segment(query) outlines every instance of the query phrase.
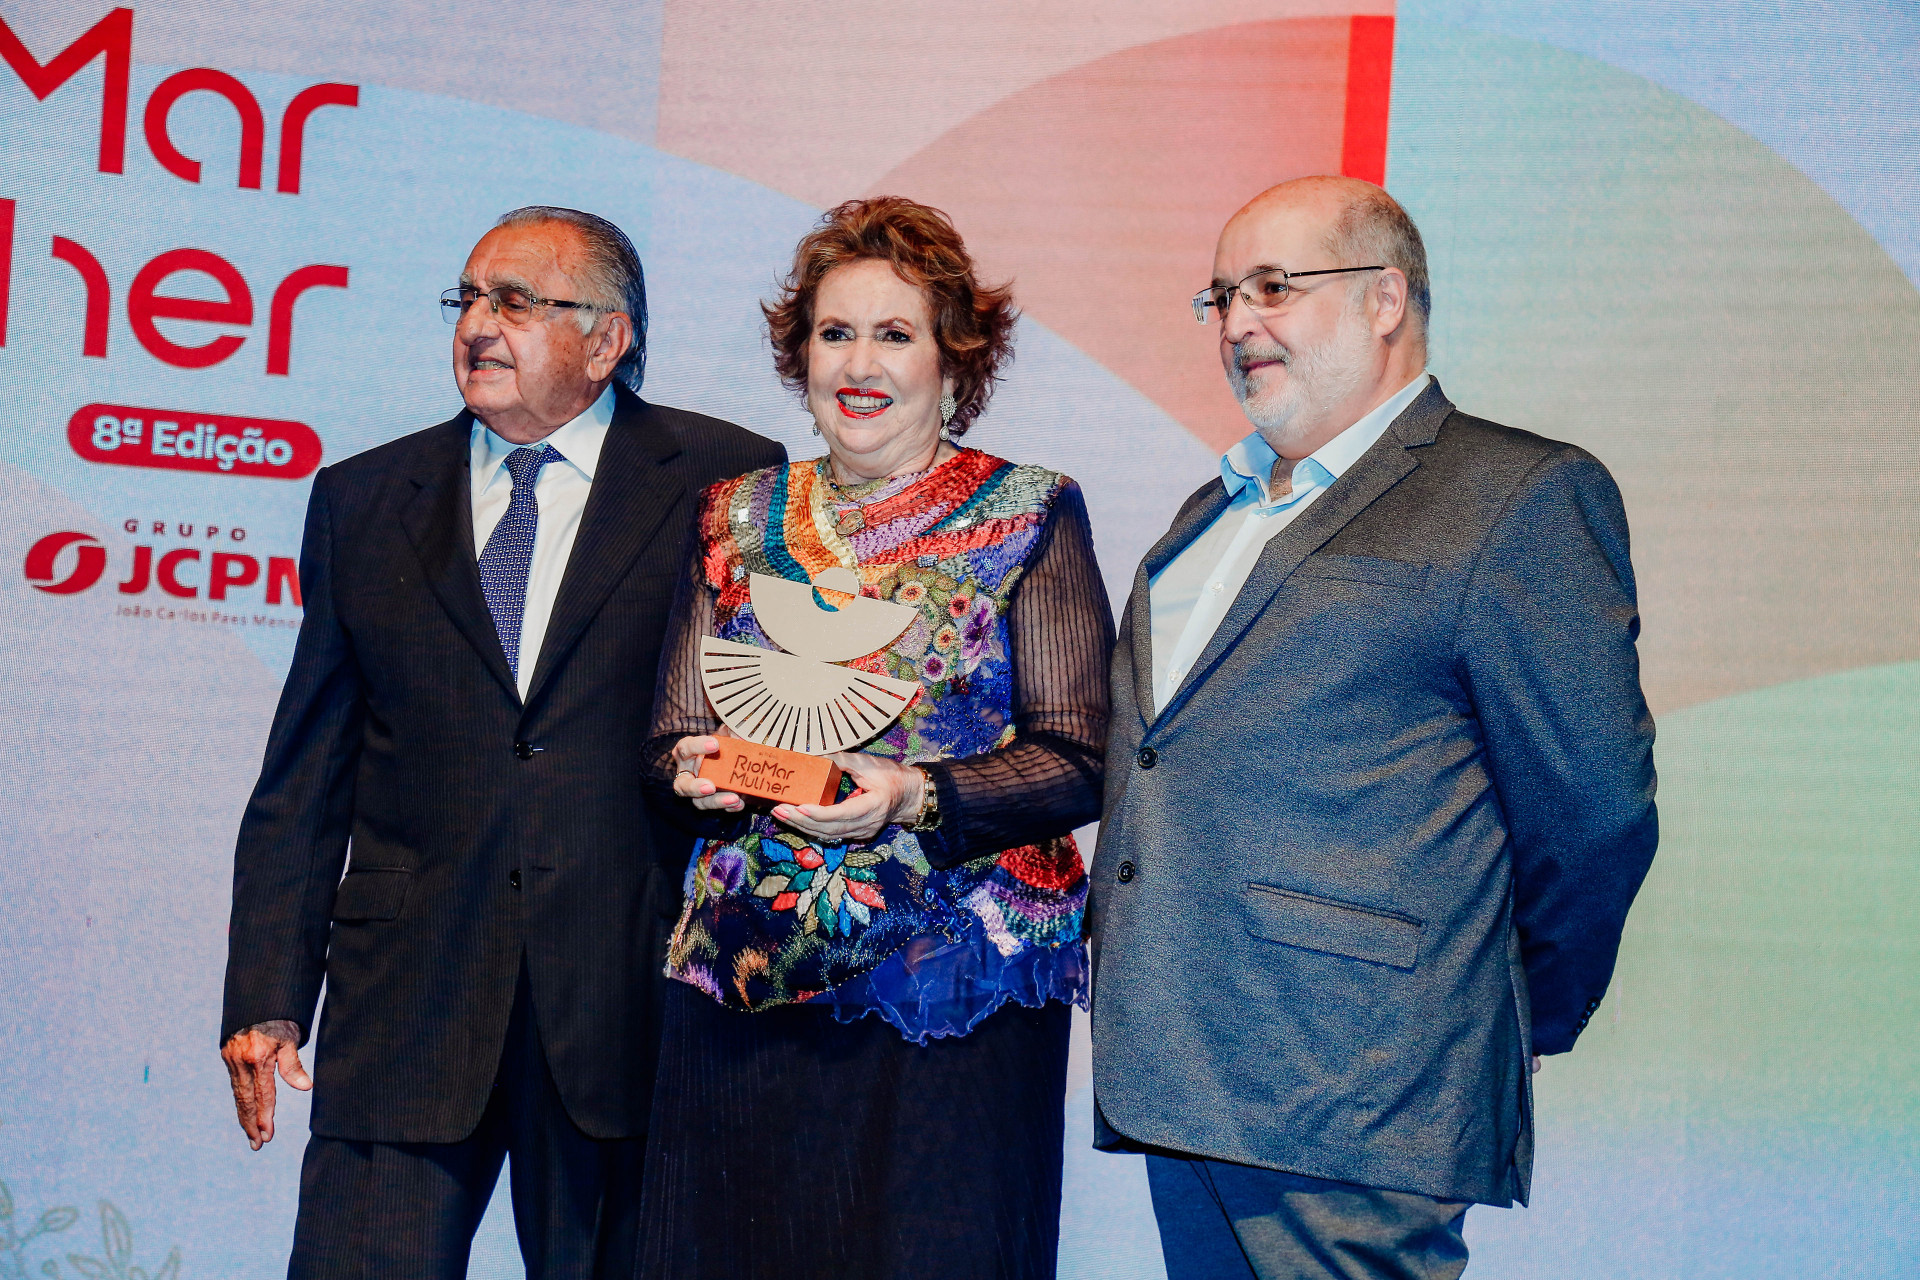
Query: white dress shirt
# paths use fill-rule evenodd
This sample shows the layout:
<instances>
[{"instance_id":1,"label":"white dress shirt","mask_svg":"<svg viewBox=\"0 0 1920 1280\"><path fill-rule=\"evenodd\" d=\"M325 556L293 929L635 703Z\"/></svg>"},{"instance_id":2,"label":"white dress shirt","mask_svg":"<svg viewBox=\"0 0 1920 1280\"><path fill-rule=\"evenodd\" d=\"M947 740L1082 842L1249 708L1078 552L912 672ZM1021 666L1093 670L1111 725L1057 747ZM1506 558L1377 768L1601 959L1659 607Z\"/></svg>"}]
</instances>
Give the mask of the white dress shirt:
<instances>
[{"instance_id":1,"label":"white dress shirt","mask_svg":"<svg viewBox=\"0 0 1920 1280\"><path fill-rule=\"evenodd\" d=\"M1232 499L1225 511L1149 581L1154 711L1166 706L1203 653L1271 538L1281 532L1363 455L1427 385L1424 372L1390 398L1293 467L1290 492L1276 496L1270 490L1270 476L1279 456L1257 431L1235 444L1222 458L1222 479Z\"/></svg>"},{"instance_id":2,"label":"white dress shirt","mask_svg":"<svg viewBox=\"0 0 1920 1280\"><path fill-rule=\"evenodd\" d=\"M517 680L520 697L526 698L551 614L570 556L615 405L614 391L610 385L588 409L544 440L564 458L543 467L534 486L539 515L521 626ZM504 462L517 445L504 439L476 420L472 428L470 448L471 501L475 552L479 554L509 506L513 484Z\"/></svg>"}]
</instances>

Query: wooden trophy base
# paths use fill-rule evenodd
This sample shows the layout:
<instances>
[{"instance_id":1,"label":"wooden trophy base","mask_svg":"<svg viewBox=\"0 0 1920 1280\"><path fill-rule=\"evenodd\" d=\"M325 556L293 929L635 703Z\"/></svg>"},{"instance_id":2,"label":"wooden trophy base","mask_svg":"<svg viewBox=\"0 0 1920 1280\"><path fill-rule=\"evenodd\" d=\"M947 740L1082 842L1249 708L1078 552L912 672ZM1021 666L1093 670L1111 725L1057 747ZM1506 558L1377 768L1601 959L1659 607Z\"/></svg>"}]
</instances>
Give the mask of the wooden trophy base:
<instances>
[{"instance_id":1,"label":"wooden trophy base","mask_svg":"<svg viewBox=\"0 0 1920 1280\"><path fill-rule=\"evenodd\" d=\"M704 757L697 776L715 783L718 790L780 803L829 805L835 803L842 774L840 767L826 758L758 744L739 737L721 737L719 754Z\"/></svg>"}]
</instances>

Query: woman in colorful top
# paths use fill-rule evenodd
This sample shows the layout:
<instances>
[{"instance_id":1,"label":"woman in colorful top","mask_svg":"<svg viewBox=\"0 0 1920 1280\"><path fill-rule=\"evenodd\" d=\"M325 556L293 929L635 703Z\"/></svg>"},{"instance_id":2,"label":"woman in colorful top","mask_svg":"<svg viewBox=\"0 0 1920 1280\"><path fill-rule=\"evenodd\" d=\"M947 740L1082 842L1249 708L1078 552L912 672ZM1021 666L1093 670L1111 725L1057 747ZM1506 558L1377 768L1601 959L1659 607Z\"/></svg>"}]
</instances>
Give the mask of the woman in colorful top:
<instances>
[{"instance_id":1,"label":"woman in colorful top","mask_svg":"<svg viewBox=\"0 0 1920 1280\"><path fill-rule=\"evenodd\" d=\"M1070 831L1099 816L1112 623L1078 486L1064 476L954 444L981 412L1011 350L1011 291L985 288L945 215L901 198L842 204L802 241L780 299L766 311L779 374L807 402L829 454L713 486L700 504L698 551L669 634L653 731L660 775L708 824L687 872L684 910L669 947L663 1040L642 1203L649 1274L660 1277L1043 1277L1055 1274L1070 1006L1086 1004L1085 873ZM919 614L894 643L848 665L920 684L917 701L863 750L832 757L847 773L837 804L749 806L692 772L720 743L696 664L703 635L775 649L753 615L751 573L805 581L835 566L855 572L863 595L911 607Z\"/></svg>"}]
</instances>

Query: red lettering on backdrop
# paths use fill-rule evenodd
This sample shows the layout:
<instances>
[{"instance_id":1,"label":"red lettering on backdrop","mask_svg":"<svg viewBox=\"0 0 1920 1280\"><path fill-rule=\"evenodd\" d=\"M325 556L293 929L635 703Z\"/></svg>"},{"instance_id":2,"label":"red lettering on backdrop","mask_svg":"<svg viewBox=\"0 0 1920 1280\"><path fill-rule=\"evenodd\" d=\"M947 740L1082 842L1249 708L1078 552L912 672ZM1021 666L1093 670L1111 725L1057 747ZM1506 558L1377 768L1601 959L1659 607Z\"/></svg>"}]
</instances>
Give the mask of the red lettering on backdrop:
<instances>
[{"instance_id":1,"label":"red lettering on backdrop","mask_svg":"<svg viewBox=\"0 0 1920 1280\"><path fill-rule=\"evenodd\" d=\"M86 356L105 358L107 351L107 328L111 291L106 274L96 258L83 246L65 237L56 236L52 238L51 257L69 263L81 276L86 295L82 353Z\"/></svg>"},{"instance_id":2,"label":"red lettering on backdrop","mask_svg":"<svg viewBox=\"0 0 1920 1280\"><path fill-rule=\"evenodd\" d=\"M346 266L326 265L308 265L290 273L276 289L270 307L269 335L266 374L286 377L289 373L293 311L295 302L303 291L317 287L348 288L349 270Z\"/></svg>"},{"instance_id":3,"label":"red lettering on backdrop","mask_svg":"<svg viewBox=\"0 0 1920 1280\"><path fill-rule=\"evenodd\" d=\"M115 8L45 65L37 61L4 20L0 17L0 55L38 100L44 100L97 56L105 58L98 168L102 173L123 173L134 11L129 8Z\"/></svg>"},{"instance_id":4,"label":"red lettering on backdrop","mask_svg":"<svg viewBox=\"0 0 1920 1280\"><path fill-rule=\"evenodd\" d=\"M281 131L277 188L281 193L299 194L300 188L305 126L312 113L325 105L358 108L358 86L335 83L324 83L311 86L295 96L284 110Z\"/></svg>"},{"instance_id":5,"label":"red lettering on backdrop","mask_svg":"<svg viewBox=\"0 0 1920 1280\"><path fill-rule=\"evenodd\" d=\"M101 172L123 173L134 15L131 8L117 7L43 65L0 16L0 56L38 100L44 100L96 58L103 58L104 72L98 166ZM257 100L239 79L218 70L196 68L167 77L150 98L144 116L145 135L157 160L170 172L194 184L200 180L201 164L178 151L167 132L167 118L174 103L187 93L204 90L221 94L234 104L242 125L239 187L261 188L265 123ZM283 114L277 188L281 193L300 194L305 125L315 110L328 106L358 107L358 86L325 82L307 88L293 98Z\"/></svg>"},{"instance_id":6,"label":"red lettering on backdrop","mask_svg":"<svg viewBox=\"0 0 1920 1280\"><path fill-rule=\"evenodd\" d=\"M181 319L248 326L253 319L251 291L238 271L223 259L205 250L181 249L161 254L137 273L128 298L128 318L137 338L152 355L177 367L204 368L228 358L246 341L243 335L224 335L196 348L173 343L158 332L154 319ZM301 294L316 287L348 288L349 268L327 264L313 264L293 270L276 288L270 306L267 373L282 376L289 374L294 305ZM86 293L83 355L106 357L111 286L104 270L87 248L65 237L53 237L51 256L72 265L81 276ZM194 270L213 276L228 292L225 300L190 299L158 294L158 285L170 274ZM0 346L4 346L6 219L11 218L12 202L0 200Z\"/></svg>"},{"instance_id":7,"label":"red lettering on backdrop","mask_svg":"<svg viewBox=\"0 0 1920 1280\"><path fill-rule=\"evenodd\" d=\"M225 334L197 347L179 345L163 337L154 323L157 318L242 326L250 325L253 318L252 294L245 280L233 266L218 256L205 250L183 248L161 254L142 268L133 281L127 300L128 317L136 338L154 357L180 368L207 368L231 356L244 344L244 336ZM168 276L185 271L197 271L212 277L226 291L226 299L213 301L156 294L157 288Z\"/></svg>"},{"instance_id":8,"label":"red lettering on backdrop","mask_svg":"<svg viewBox=\"0 0 1920 1280\"><path fill-rule=\"evenodd\" d=\"M242 124L238 176L239 188L260 189L265 127L262 111L255 97L240 80L225 72L201 67L176 73L159 83L148 102L144 114L144 131L150 149L163 168L190 183L200 182L202 165L179 151L172 141L166 124L173 105L189 92L211 92L225 97L234 107Z\"/></svg>"},{"instance_id":9,"label":"red lettering on backdrop","mask_svg":"<svg viewBox=\"0 0 1920 1280\"><path fill-rule=\"evenodd\" d=\"M96 536L77 530L45 534L28 549L23 565L24 578L37 590L53 595L74 595L89 590L102 579L108 564L107 550ZM116 586L121 595L140 595L155 583L167 594L184 599L198 598L201 587L180 578L184 566L201 561L201 549L190 547L169 550L155 563L155 547L144 544L135 545L128 578ZM260 559L246 553L213 551L206 580L207 599L225 602L230 591L258 584L262 573ZM285 596L290 607L303 607L296 563L291 557L267 557L266 604L279 607ZM74 551L72 567L64 577L57 577L60 559L70 548Z\"/></svg>"},{"instance_id":10,"label":"red lettering on backdrop","mask_svg":"<svg viewBox=\"0 0 1920 1280\"><path fill-rule=\"evenodd\" d=\"M116 587L121 594L140 594L147 590L151 581L153 548L149 545L141 544L134 547L134 558L132 568L128 578Z\"/></svg>"},{"instance_id":11,"label":"red lettering on backdrop","mask_svg":"<svg viewBox=\"0 0 1920 1280\"><path fill-rule=\"evenodd\" d=\"M208 583L208 599L222 602L230 588L250 586L260 578L260 564L254 557L241 553L215 552L212 557Z\"/></svg>"},{"instance_id":12,"label":"red lettering on backdrop","mask_svg":"<svg viewBox=\"0 0 1920 1280\"><path fill-rule=\"evenodd\" d=\"M177 576L179 566L186 561L198 561L201 553L198 548L180 548L168 552L160 558L157 568L156 577L163 591L178 598L195 598L199 592L197 586L181 583Z\"/></svg>"},{"instance_id":13,"label":"red lettering on backdrop","mask_svg":"<svg viewBox=\"0 0 1920 1280\"><path fill-rule=\"evenodd\" d=\"M266 600L267 605L279 605L282 601L282 590L284 585L290 604L294 607L303 607L303 603L297 563L294 559L287 557L268 557Z\"/></svg>"},{"instance_id":14,"label":"red lettering on backdrop","mask_svg":"<svg viewBox=\"0 0 1920 1280\"><path fill-rule=\"evenodd\" d=\"M66 433L71 447L79 457L96 463L295 480L311 474L322 460L322 443L313 429L302 422L94 403L83 406L71 416Z\"/></svg>"}]
</instances>

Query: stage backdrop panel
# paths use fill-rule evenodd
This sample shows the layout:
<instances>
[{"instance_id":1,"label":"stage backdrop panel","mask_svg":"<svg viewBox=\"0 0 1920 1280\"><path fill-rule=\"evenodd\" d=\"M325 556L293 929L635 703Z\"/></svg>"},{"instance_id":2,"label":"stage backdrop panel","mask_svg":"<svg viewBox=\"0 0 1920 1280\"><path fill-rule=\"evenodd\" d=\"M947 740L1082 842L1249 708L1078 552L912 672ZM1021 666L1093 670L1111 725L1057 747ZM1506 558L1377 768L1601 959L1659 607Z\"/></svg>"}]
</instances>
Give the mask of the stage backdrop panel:
<instances>
[{"instance_id":1,"label":"stage backdrop panel","mask_svg":"<svg viewBox=\"0 0 1920 1280\"><path fill-rule=\"evenodd\" d=\"M1601 1018L1537 1079L1541 1136L1534 1208L1469 1215L1474 1276L1878 1278L1920 1268L1920 944L1911 923L1920 904L1920 518L1913 444L1920 361L1920 17L1894 0L1676 5L1643 0L1078 0L1055 4L851 0L830 11L769 1L527 4L482 12L421 0L162 0L134 7L0 1L0 642L12 662L0 705L15 763L0 823L0 1277L273 1276L285 1266L306 1106L284 1090L280 1139L256 1155L238 1134L215 1050L232 840L301 615L294 560L312 470L446 417L458 408L435 299L496 215L523 202L573 204L619 221L646 258L652 315L647 395L744 423L811 455L807 418L774 379L757 309L820 210L854 195L895 191L942 206L1023 307L1017 364L973 438L982 448L1064 469L1084 485L1112 594L1244 424L1185 300L1206 280L1219 223L1260 188L1308 172L1384 178L1425 230L1435 276L1433 371L1468 410L1587 446L1612 467L1626 495L1643 600L1643 673L1659 720L1664 839ZM1161 1276L1140 1160L1093 1153L1084 1018L1070 1071L1063 1276ZM501 1200L476 1247L476 1276L518 1269Z\"/></svg>"}]
</instances>

